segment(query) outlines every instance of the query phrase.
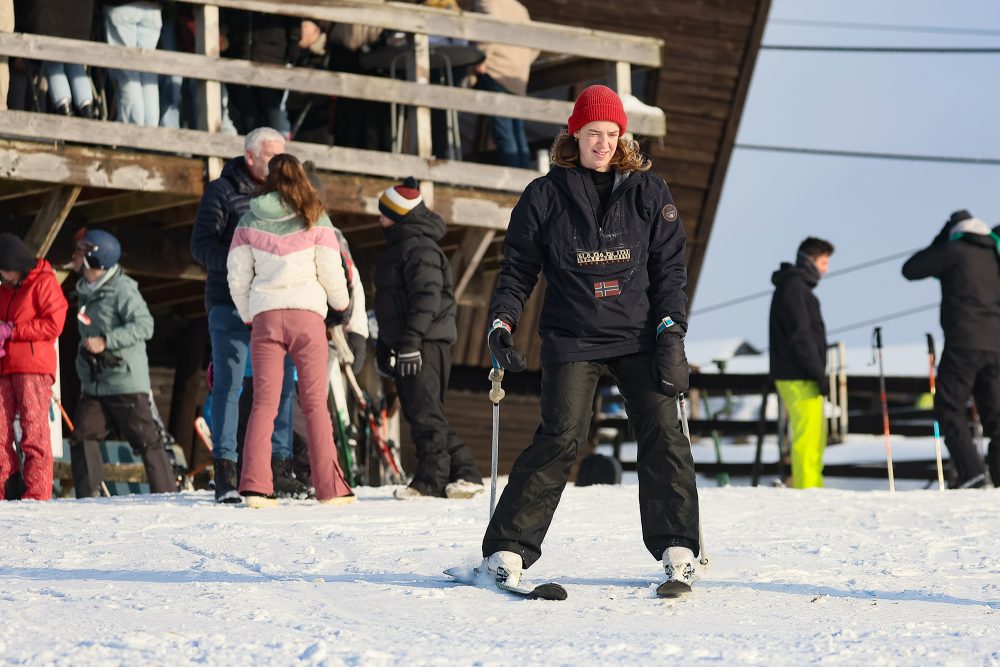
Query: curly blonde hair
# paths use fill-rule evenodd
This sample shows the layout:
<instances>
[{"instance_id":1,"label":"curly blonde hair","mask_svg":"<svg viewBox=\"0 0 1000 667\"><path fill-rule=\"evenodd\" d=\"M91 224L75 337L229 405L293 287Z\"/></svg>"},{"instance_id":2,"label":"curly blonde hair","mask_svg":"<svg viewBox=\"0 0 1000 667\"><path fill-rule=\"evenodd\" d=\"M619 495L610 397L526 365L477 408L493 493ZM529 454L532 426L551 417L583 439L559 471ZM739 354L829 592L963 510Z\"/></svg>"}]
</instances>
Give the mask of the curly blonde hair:
<instances>
[{"instance_id":1,"label":"curly blonde hair","mask_svg":"<svg viewBox=\"0 0 1000 667\"><path fill-rule=\"evenodd\" d=\"M618 171L635 171L644 172L650 170L653 165L652 160L641 152L638 142L629 136L621 136L618 141L615 153L612 157L610 166ZM580 166L579 144L564 128L556 137L550 150L550 162L560 167L569 168Z\"/></svg>"}]
</instances>

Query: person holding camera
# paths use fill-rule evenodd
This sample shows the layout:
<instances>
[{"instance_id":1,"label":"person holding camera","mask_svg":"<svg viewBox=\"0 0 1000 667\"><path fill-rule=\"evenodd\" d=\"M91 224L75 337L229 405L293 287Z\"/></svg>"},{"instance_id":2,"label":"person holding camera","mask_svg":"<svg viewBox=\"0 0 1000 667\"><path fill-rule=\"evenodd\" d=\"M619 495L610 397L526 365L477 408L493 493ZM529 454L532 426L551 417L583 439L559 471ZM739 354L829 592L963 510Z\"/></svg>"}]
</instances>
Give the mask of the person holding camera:
<instances>
[{"instance_id":1,"label":"person holding camera","mask_svg":"<svg viewBox=\"0 0 1000 667\"><path fill-rule=\"evenodd\" d=\"M82 390L71 440L71 467L76 496L82 498L99 496L103 481L103 464L99 445L115 429L142 458L151 492L162 493L177 491L164 440L154 418L147 356L145 346L153 334L153 319L135 281L126 275L118 262L121 254L120 242L110 233L100 230L87 230L76 243L72 264L82 275L74 290L78 299L77 322L81 340L76 362Z\"/></svg>"}]
</instances>

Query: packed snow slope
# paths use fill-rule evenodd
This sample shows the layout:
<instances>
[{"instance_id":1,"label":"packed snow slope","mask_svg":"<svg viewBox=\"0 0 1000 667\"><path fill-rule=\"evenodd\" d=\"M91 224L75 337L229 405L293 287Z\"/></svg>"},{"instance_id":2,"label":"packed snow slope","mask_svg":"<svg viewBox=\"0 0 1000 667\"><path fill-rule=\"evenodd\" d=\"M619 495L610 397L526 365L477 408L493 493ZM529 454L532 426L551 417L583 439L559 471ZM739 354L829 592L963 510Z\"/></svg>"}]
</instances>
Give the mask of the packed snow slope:
<instances>
[{"instance_id":1,"label":"packed snow slope","mask_svg":"<svg viewBox=\"0 0 1000 667\"><path fill-rule=\"evenodd\" d=\"M701 490L704 535L711 564L691 596L678 600L658 600L653 592L663 573L641 544L636 485L567 488L538 564L525 574L528 581L558 580L570 591L566 602L531 601L449 582L442 569L477 562L489 499L393 501L388 488L359 490L360 503L335 509L302 500L262 511L215 504L207 492L171 496L0 503L0 665L602 665L689 664L1000 665L1000 490L903 492L716 487L705 481Z\"/></svg>"}]
</instances>

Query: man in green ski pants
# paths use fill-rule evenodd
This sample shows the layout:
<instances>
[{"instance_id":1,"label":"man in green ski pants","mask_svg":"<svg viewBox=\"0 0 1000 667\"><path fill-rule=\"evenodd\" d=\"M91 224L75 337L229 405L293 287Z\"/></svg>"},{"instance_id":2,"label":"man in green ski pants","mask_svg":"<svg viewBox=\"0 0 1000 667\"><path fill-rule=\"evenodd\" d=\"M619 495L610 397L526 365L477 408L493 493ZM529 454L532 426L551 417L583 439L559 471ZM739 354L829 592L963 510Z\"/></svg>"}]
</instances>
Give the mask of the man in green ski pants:
<instances>
[{"instance_id":1,"label":"man in green ski pants","mask_svg":"<svg viewBox=\"0 0 1000 667\"><path fill-rule=\"evenodd\" d=\"M824 396L829 395L829 379L826 373L826 334L818 300L812 291L826 272L835 247L825 240L809 237L800 244L795 264L784 262L772 276L772 282L775 286L770 309L769 328L770 371L778 392L788 411L792 443L792 487L797 488L823 487L823 455L826 445L826 426L823 412Z\"/></svg>"}]
</instances>

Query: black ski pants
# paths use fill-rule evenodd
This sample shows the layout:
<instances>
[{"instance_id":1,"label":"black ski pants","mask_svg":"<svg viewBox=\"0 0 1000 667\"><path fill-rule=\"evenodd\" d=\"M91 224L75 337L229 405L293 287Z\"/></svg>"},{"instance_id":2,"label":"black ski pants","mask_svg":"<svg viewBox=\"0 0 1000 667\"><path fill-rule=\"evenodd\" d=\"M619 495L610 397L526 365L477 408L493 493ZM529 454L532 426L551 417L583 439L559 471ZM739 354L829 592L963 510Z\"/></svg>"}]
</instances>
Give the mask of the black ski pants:
<instances>
[{"instance_id":1,"label":"black ski pants","mask_svg":"<svg viewBox=\"0 0 1000 667\"><path fill-rule=\"evenodd\" d=\"M977 449L972 439L967 408L967 401L970 395L974 398L983 428L984 437L992 438L991 449L996 450L1000 437L1000 352L967 349L950 347L946 345L939 365L934 406L957 477L956 484L964 483L985 472L984 456Z\"/></svg>"},{"instance_id":2,"label":"black ski pants","mask_svg":"<svg viewBox=\"0 0 1000 667\"><path fill-rule=\"evenodd\" d=\"M77 498L99 497L103 480L103 462L99 445L109 437L113 428L128 441L135 453L141 455L152 494L177 491L172 468L164 443L153 417L150 395L144 392L106 396L82 395L77 407L75 426L71 439L71 469Z\"/></svg>"},{"instance_id":3,"label":"black ski pants","mask_svg":"<svg viewBox=\"0 0 1000 667\"><path fill-rule=\"evenodd\" d=\"M655 559L660 560L669 546L685 546L699 553L699 510L693 458L689 442L683 433L675 399L668 398L658 391L655 375L655 361L651 352L641 352L607 360L550 364L542 368L541 395L541 422L530 445L517 458L483 540L483 557L502 550L518 553L522 558L524 567L529 567L541 556L541 547L577 455L578 448L588 435L596 386L605 366L609 368L624 399L627 412L638 442L638 470L640 514L644 544Z\"/></svg>"},{"instance_id":4,"label":"black ski pants","mask_svg":"<svg viewBox=\"0 0 1000 667\"><path fill-rule=\"evenodd\" d=\"M410 486L424 495L445 497L445 487L449 482L464 480L481 484L482 476L476 467L472 454L450 426L445 415L444 405L451 369L451 343L425 341L421 346L422 364L420 372L416 376L397 377L395 381L403 414L411 428L411 435L416 447L416 468Z\"/></svg>"}]
</instances>

